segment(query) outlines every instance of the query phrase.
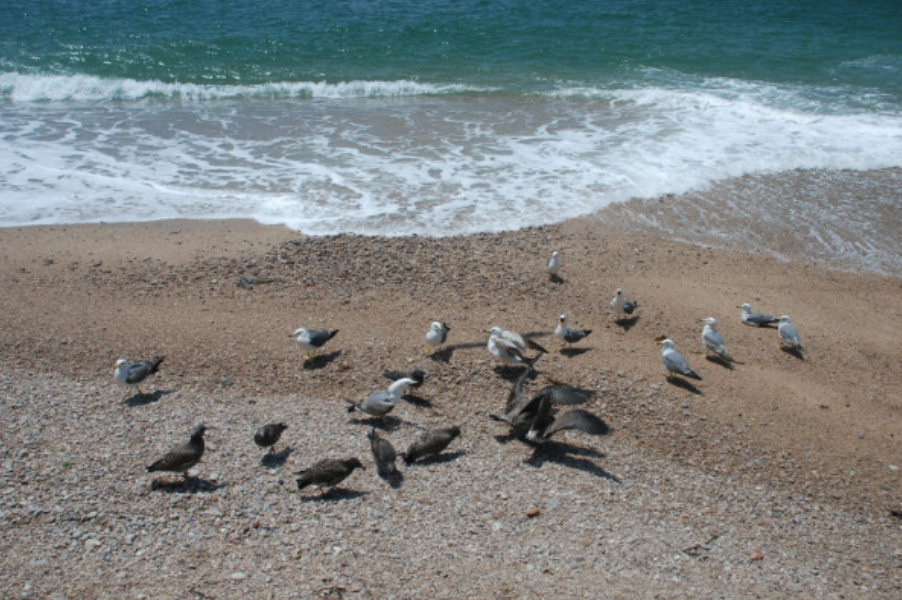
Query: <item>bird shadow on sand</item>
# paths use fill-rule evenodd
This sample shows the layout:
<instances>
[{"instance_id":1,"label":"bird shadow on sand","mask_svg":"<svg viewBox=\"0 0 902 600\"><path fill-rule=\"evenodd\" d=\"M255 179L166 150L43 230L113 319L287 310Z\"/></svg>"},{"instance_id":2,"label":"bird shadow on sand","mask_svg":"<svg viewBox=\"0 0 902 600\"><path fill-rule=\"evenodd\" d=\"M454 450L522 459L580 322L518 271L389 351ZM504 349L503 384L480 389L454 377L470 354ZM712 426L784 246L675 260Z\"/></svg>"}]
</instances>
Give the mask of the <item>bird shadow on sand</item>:
<instances>
[{"instance_id":1,"label":"bird shadow on sand","mask_svg":"<svg viewBox=\"0 0 902 600\"><path fill-rule=\"evenodd\" d=\"M427 355L428 358L436 362L443 362L448 363L453 355L455 348L460 346L446 346L440 350L432 352Z\"/></svg>"},{"instance_id":2,"label":"bird shadow on sand","mask_svg":"<svg viewBox=\"0 0 902 600\"><path fill-rule=\"evenodd\" d=\"M301 502L334 502L357 499L369 495L371 492L365 492L336 487L334 487L323 493L318 495L301 495Z\"/></svg>"},{"instance_id":3,"label":"bird shadow on sand","mask_svg":"<svg viewBox=\"0 0 902 600\"><path fill-rule=\"evenodd\" d=\"M407 467L412 467L416 465L423 466L444 464L453 461L466 454L466 452L462 450L451 452L444 452L437 455L433 455L422 458L408 464Z\"/></svg>"},{"instance_id":4,"label":"bird shadow on sand","mask_svg":"<svg viewBox=\"0 0 902 600\"><path fill-rule=\"evenodd\" d=\"M593 449L561 442L547 441L542 444L533 445L533 454L522 462L536 468L541 468L545 462L551 462L566 467L580 470L594 476L603 478L620 483L620 479L585 457L598 458L604 458L606 455Z\"/></svg>"},{"instance_id":5,"label":"bird shadow on sand","mask_svg":"<svg viewBox=\"0 0 902 600\"><path fill-rule=\"evenodd\" d=\"M425 399L417 395L409 394L405 394L401 396L401 400L403 400L417 407L422 408L433 408L431 401Z\"/></svg>"},{"instance_id":6,"label":"bird shadow on sand","mask_svg":"<svg viewBox=\"0 0 902 600\"><path fill-rule=\"evenodd\" d=\"M782 346L781 349L784 353L788 354L802 361L806 360L800 349L786 346Z\"/></svg>"},{"instance_id":7,"label":"bird shadow on sand","mask_svg":"<svg viewBox=\"0 0 902 600\"><path fill-rule=\"evenodd\" d=\"M377 476L384 481L393 489L399 489L402 487L404 480L403 474L399 471L396 471L392 474L385 474L377 473Z\"/></svg>"},{"instance_id":8,"label":"bird shadow on sand","mask_svg":"<svg viewBox=\"0 0 902 600\"><path fill-rule=\"evenodd\" d=\"M710 362L718 365L729 370L733 370L734 367L732 362L720 356L710 355L706 355L705 359Z\"/></svg>"},{"instance_id":9,"label":"bird shadow on sand","mask_svg":"<svg viewBox=\"0 0 902 600\"><path fill-rule=\"evenodd\" d=\"M341 349L327 354L317 355L305 360L303 364L303 369L308 370L315 370L323 368L338 358L342 353Z\"/></svg>"},{"instance_id":10,"label":"bird shadow on sand","mask_svg":"<svg viewBox=\"0 0 902 600\"><path fill-rule=\"evenodd\" d=\"M493 369L496 374L509 383L514 383L520 376L527 367L525 366L519 366L502 365L496 366Z\"/></svg>"},{"instance_id":11,"label":"bird shadow on sand","mask_svg":"<svg viewBox=\"0 0 902 600\"><path fill-rule=\"evenodd\" d=\"M384 420L380 417L360 418L351 417L350 422L353 424L358 424L383 430L384 431L392 431L397 429L403 425L413 425L401 419L401 418L389 415Z\"/></svg>"},{"instance_id":12,"label":"bird shadow on sand","mask_svg":"<svg viewBox=\"0 0 902 600\"><path fill-rule=\"evenodd\" d=\"M186 480L175 480L171 481L163 480L153 480L151 484L151 490L172 494L186 494L209 493L213 492L225 487L224 483L218 483L198 478L190 478Z\"/></svg>"},{"instance_id":13,"label":"bird shadow on sand","mask_svg":"<svg viewBox=\"0 0 902 600\"><path fill-rule=\"evenodd\" d=\"M679 377L672 376L668 376L666 379L667 382L676 387L678 387L696 395L704 395L702 391L698 387L692 383L686 380Z\"/></svg>"},{"instance_id":14,"label":"bird shadow on sand","mask_svg":"<svg viewBox=\"0 0 902 600\"><path fill-rule=\"evenodd\" d=\"M574 348L564 348L560 350L560 354L568 358L572 358L583 354L593 350L593 348L587 347Z\"/></svg>"},{"instance_id":15,"label":"bird shadow on sand","mask_svg":"<svg viewBox=\"0 0 902 600\"><path fill-rule=\"evenodd\" d=\"M132 396L125 401L125 404L130 407L136 407L143 406L155 403L161 400L165 396L174 393L176 390L157 390L150 394L139 393Z\"/></svg>"},{"instance_id":16,"label":"bird shadow on sand","mask_svg":"<svg viewBox=\"0 0 902 600\"><path fill-rule=\"evenodd\" d=\"M632 317L619 319L615 320L615 324L626 332L636 325L640 317L638 316L634 316Z\"/></svg>"},{"instance_id":17,"label":"bird shadow on sand","mask_svg":"<svg viewBox=\"0 0 902 600\"><path fill-rule=\"evenodd\" d=\"M565 280L558 275L557 274L553 274L549 276L549 280L553 283L560 285L565 283Z\"/></svg>"},{"instance_id":18,"label":"bird shadow on sand","mask_svg":"<svg viewBox=\"0 0 902 600\"><path fill-rule=\"evenodd\" d=\"M277 453L266 453L260 460L260 465L270 468L274 468L283 466L292 452L293 452L293 448L289 446Z\"/></svg>"}]
</instances>

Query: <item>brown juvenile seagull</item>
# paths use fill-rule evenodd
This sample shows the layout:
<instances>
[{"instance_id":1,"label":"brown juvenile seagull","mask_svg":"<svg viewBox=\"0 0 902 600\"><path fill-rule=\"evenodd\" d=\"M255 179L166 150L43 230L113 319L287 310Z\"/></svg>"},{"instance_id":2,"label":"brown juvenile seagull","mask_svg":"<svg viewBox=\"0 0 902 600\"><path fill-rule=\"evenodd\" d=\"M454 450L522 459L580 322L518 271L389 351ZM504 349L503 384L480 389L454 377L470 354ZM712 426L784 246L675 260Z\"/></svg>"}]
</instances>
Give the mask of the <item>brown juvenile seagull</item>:
<instances>
[{"instance_id":1,"label":"brown juvenile seagull","mask_svg":"<svg viewBox=\"0 0 902 600\"><path fill-rule=\"evenodd\" d=\"M307 469L296 473L301 476L297 479L298 490L314 484L322 490L326 488L335 486L344 480L357 468L366 469L356 457L346 459L323 459Z\"/></svg>"},{"instance_id":2,"label":"brown juvenile seagull","mask_svg":"<svg viewBox=\"0 0 902 600\"><path fill-rule=\"evenodd\" d=\"M445 429L435 429L427 431L411 444L407 451L403 456L406 464L411 464L420 458L439 454L460 434L460 430L457 426Z\"/></svg>"},{"instance_id":3,"label":"brown juvenile seagull","mask_svg":"<svg viewBox=\"0 0 902 600\"><path fill-rule=\"evenodd\" d=\"M274 445L278 442L283 432L288 426L284 423L271 423L263 426L257 430L254 436L254 441L260 448L269 448L268 454L272 454Z\"/></svg>"},{"instance_id":4,"label":"brown juvenile seagull","mask_svg":"<svg viewBox=\"0 0 902 600\"><path fill-rule=\"evenodd\" d=\"M371 448L377 467L378 473L381 477L388 478L399 475L396 464L396 451L390 441L379 436L374 426L368 435L371 444Z\"/></svg>"},{"instance_id":5,"label":"brown juvenile seagull","mask_svg":"<svg viewBox=\"0 0 902 600\"><path fill-rule=\"evenodd\" d=\"M162 471L183 473L187 482L188 476L188 471L201 461L205 448L204 435L206 428L202 423L192 429L190 440L172 449L163 457L146 468L148 472Z\"/></svg>"}]
</instances>

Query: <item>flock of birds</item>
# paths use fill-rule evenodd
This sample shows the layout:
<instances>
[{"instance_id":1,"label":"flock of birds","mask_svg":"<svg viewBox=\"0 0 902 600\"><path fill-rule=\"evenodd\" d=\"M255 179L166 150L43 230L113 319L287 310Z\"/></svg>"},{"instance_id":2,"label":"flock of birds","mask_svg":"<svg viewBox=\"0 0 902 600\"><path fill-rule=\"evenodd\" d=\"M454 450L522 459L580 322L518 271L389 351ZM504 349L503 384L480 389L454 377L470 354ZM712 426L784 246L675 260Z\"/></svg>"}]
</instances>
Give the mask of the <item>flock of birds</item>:
<instances>
[{"instance_id":1,"label":"flock of birds","mask_svg":"<svg viewBox=\"0 0 902 600\"><path fill-rule=\"evenodd\" d=\"M573 409L560 414L559 407L586 404L594 398L594 392L553 381L531 396L524 392L526 381L536 375L535 364L548 351L535 341L515 332L495 326L488 330L487 350L504 366L523 367L514 380L502 414L488 416L508 425L513 435L532 445L541 444L560 431L575 430L592 435L605 435L611 430L599 417L584 409ZM407 391L424 383L427 373L419 368L412 371L387 371L383 374L392 381L391 385L358 401L349 401L348 413L364 413L383 423ZM193 428L188 441L175 447L146 469L150 472L182 472L187 482L190 470L200 462L205 450L204 433L208 428L201 423ZM366 468L357 457L344 459L324 459L297 473L298 490L314 484L324 491L338 485L356 470ZM425 430L401 456L408 466L420 459L440 455L461 433L457 426ZM792 352L801 352L802 346L799 335L788 316L777 317L755 312L747 302L741 305L741 322L749 326L764 327L776 324L779 341ZM133 387L142 395L139 385L159 370L163 356L149 361L128 362L123 359L117 360L114 382L128 388ZM380 436L374 425L368 435L378 474L389 481L401 475L396 466L398 454L389 440ZM661 346L661 359L669 378L675 375L701 380L683 355L676 351L673 340L662 336L655 341ZM737 362L729 353L713 317L706 317L700 338L707 355L726 364ZM298 328L291 336L305 352L304 360L311 360L340 330ZM570 328L565 315L561 315L553 335L562 342L562 353L589 336L593 330ZM283 423L270 423L258 429L252 437L257 446L269 449L269 455L288 426ZM445 322L437 321L432 323L425 337L427 355L442 350L451 328ZM617 320L633 319L639 303L625 299L622 289L617 289L609 305ZM552 279L557 279L562 265L559 251L555 251L547 261L546 271Z\"/></svg>"}]
</instances>

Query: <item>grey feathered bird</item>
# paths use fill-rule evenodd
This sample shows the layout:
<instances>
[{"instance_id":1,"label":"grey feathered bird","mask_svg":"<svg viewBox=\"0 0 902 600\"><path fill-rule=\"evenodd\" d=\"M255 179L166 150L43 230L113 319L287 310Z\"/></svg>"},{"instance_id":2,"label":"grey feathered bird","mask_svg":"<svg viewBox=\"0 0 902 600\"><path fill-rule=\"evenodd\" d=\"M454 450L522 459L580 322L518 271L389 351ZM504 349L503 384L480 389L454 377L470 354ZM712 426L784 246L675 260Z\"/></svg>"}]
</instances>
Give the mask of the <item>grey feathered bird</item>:
<instances>
[{"instance_id":1,"label":"grey feathered bird","mask_svg":"<svg viewBox=\"0 0 902 600\"><path fill-rule=\"evenodd\" d=\"M437 321L431 324L430 328L427 332L425 337L427 346L424 353L431 354L437 347L440 351L447 339L447 334L450 328L446 323Z\"/></svg>"},{"instance_id":2,"label":"grey feathered bird","mask_svg":"<svg viewBox=\"0 0 902 600\"><path fill-rule=\"evenodd\" d=\"M165 357L159 356L150 361L138 361L129 363L124 359L118 359L114 376L114 381L120 385L128 387L134 386L138 390L138 394L143 396L139 384L158 371L160 364L164 361ZM127 392L123 400L127 397Z\"/></svg>"},{"instance_id":3,"label":"grey feathered bird","mask_svg":"<svg viewBox=\"0 0 902 600\"><path fill-rule=\"evenodd\" d=\"M285 423L272 423L263 426L258 429L254 436L254 441L260 448L269 448L268 454L272 454L274 445L278 442L282 434L288 427Z\"/></svg>"},{"instance_id":4,"label":"grey feathered bird","mask_svg":"<svg viewBox=\"0 0 902 600\"><path fill-rule=\"evenodd\" d=\"M368 435L370 442L372 451L379 475L385 478L395 477L399 474L396 464L396 459L397 455L394 446L386 439L380 437L374 426Z\"/></svg>"},{"instance_id":5,"label":"grey feathered bird","mask_svg":"<svg viewBox=\"0 0 902 600\"><path fill-rule=\"evenodd\" d=\"M697 373L692 370L684 356L674 349L674 342L668 338L656 342L662 346L662 352L661 354L662 362L667 370L671 373L675 373L699 380L703 379Z\"/></svg>"},{"instance_id":6,"label":"grey feathered bird","mask_svg":"<svg viewBox=\"0 0 902 600\"><path fill-rule=\"evenodd\" d=\"M624 297L622 289L618 288L615 293L615 295L610 304L611 307L618 319L620 319L631 316L639 304L635 301L629 301Z\"/></svg>"},{"instance_id":7,"label":"grey feathered bird","mask_svg":"<svg viewBox=\"0 0 902 600\"><path fill-rule=\"evenodd\" d=\"M347 411L351 413L358 411L374 416L381 417L384 421L387 414L393 410L396 405L397 401L415 381L410 378L402 378L392 383L387 389L374 393L358 402L347 400L350 405Z\"/></svg>"},{"instance_id":8,"label":"grey feathered bird","mask_svg":"<svg viewBox=\"0 0 902 600\"><path fill-rule=\"evenodd\" d=\"M704 319L705 324L702 331L701 338L707 352L712 352L726 361L733 362L731 355L727 352L723 338L717 330L717 321L712 317L708 317Z\"/></svg>"},{"instance_id":9,"label":"grey feathered bird","mask_svg":"<svg viewBox=\"0 0 902 600\"><path fill-rule=\"evenodd\" d=\"M523 373L515 382L509 395L503 415L489 415L493 419L507 423L519 434L525 434L527 441L541 442L558 432L568 429L577 429L593 435L607 434L610 428L598 417L587 411L577 409L560 415L553 413L553 406L580 404L587 402L594 397L594 392L562 384L547 385L531 398L523 392L523 386L529 373Z\"/></svg>"},{"instance_id":10,"label":"grey feathered bird","mask_svg":"<svg viewBox=\"0 0 902 600\"><path fill-rule=\"evenodd\" d=\"M778 331L778 335L782 343L796 350L801 350L802 346L799 335L793 324L792 324L789 316L784 315L779 319Z\"/></svg>"},{"instance_id":11,"label":"grey feathered bird","mask_svg":"<svg viewBox=\"0 0 902 600\"><path fill-rule=\"evenodd\" d=\"M411 444L407 451L403 456L406 464L411 464L421 458L438 454L442 452L460 434L460 430L457 426L445 429L433 429L427 431Z\"/></svg>"},{"instance_id":12,"label":"grey feathered bird","mask_svg":"<svg viewBox=\"0 0 902 600\"><path fill-rule=\"evenodd\" d=\"M530 365L542 355L547 353L546 349L532 340L528 340L516 332L504 330L496 326L487 331L490 335L487 344L487 348L491 354L497 358L505 365ZM528 349L536 350L539 354L532 359L525 358L525 353Z\"/></svg>"},{"instance_id":13,"label":"grey feathered bird","mask_svg":"<svg viewBox=\"0 0 902 600\"><path fill-rule=\"evenodd\" d=\"M777 320L774 316L752 311L749 303L744 303L738 307L742 309L740 317L743 323L750 326L759 327L768 325L777 322Z\"/></svg>"},{"instance_id":14,"label":"grey feathered bird","mask_svg":"<svg viewBox=\"0 0 902 600\"><path fill-rule=\"evenodd\" d=\"M207 429L202 423L192 429L189 441L172 449L160 459L146 468L148 472L164 471L171 472L180 472L184 474L186 481L188 477L188 471L200 462L205 450L204 433Z\"/></svg>"},{"instance_id":15,"label":"grey feathered bird","mask_svg":"<svg viewBox=\"0 0 902 600\"><path fill-rule=\"evenodd\" d=\"M559 319L559 323L554 330L554 336L563 341L569 346L580 341L592 333L592 330L583 330L572 328L568 326L566 316L562 314Z\"/></svg>"},{"instance_id":16,"label":"grey feathered bird","mask_svg":"<svg viewBox=\"0 0 902 600\"><path fill-rule=\"evenodd\" d=\"M346 459L325 459L318 462L309 468L295 473L301 476L297 480L298 489L302 489L310 485L318 486L323 490L328 487L333 487L345 480L356 468L365 469L359 459L355 457Z\"/></svg>"},{"instance_id":17,"label":"grey feathered bird","mask_svg":"<svg viewBox=\"0 0 902 600\"><path fill-rule=\"evenodd\" d=\"M304 360L311 359L311 352L315 355L321 348L339 332L339 330L298 328L288 337L293 337L298 345L305 350Z\"/></svg>"}]
</instances>

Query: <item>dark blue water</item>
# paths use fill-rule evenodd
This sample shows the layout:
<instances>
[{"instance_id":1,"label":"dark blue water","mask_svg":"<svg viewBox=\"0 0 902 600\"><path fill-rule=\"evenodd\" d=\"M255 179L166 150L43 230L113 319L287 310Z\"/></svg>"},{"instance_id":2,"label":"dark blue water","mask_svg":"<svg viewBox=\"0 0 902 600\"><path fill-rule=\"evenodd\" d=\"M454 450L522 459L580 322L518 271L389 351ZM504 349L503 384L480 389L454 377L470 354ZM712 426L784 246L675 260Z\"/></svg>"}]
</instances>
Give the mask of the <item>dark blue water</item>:
<instances>
[{"instance_id":1,"label":"dark blue water","mask_svg":"<svg viewBox=\"0 0 902 600\"><path fill-rule=\"evenodd\" d=\"M203 0L90 1L8 0L0 4L0 225L193 217L250 217L315 233L449 234L515 228L595 213L612 204L696 191L737 178L812 170L868 172L902 165L902 2L834 0L786 2L708 1L413 1L247 2ZM747 203L776 196L748 190Z\"/></svg>"}]
</instances>

